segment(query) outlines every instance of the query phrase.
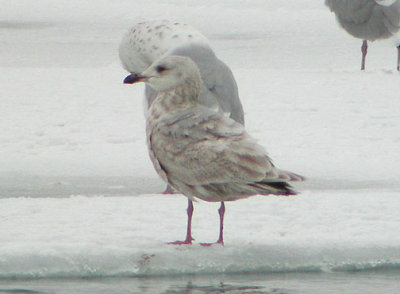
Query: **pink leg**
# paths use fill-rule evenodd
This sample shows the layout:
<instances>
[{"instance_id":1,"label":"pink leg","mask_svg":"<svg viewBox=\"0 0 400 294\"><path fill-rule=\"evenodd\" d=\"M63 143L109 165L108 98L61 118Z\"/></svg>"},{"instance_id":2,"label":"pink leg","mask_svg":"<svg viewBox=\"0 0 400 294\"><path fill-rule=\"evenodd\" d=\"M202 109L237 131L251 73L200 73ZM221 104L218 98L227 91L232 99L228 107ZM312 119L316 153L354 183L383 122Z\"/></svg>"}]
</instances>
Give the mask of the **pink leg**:
<instances>
[{"instance_id":1,"label":"pink leg","mask_svg":"<svg viewBox=\"0 0 400 294\"><path fill-rule=\"evenodd\" d=\"M223 225L224 221L225 207L224 202L221 202L221 205L218 211L220 216L220 227L219 238L217 242L215 242L223 245L224 244L223 239L223 230L224 226Z\"/></svg>"},{"instance_id":2,"label":"pink leg","mask_svg":"<svg viewBox=\"0 0 400 294\"><path fill-rule=\"evenodd\" d=\"M365 70L365 62L367 53L368 45L367 40L363 40L362 47L361 45L362 57L361 70Z\"/></svg>"},{"instance_id":3,"label":"pink leg","mask_svg":"<svg viewBox=\"0 0 400 294\"><path fill-rule=\"evenodd\" d=\"M398 46L397 47L398 53L397 66L397 70L400 71L400 45Z\"/></svg>"},{"instance_id":4,"label":"pink leg","mask_svg":"<svg viewBox=\"0 0 400 294\"><path fill-rule=\"evenodd\" d=\"M193 204L192 200L188 199L187 215L188 215L187 227L187 231L186 238L184 241L180 241L170 242L166 244L177 245L188 245L192 244L193 239L191 233L191 228L192 218L194 207L193 209Z\"/></svg>"},{"instance_id":5,"label":"pink leg","mask_svg":"<svg viewBox=\"0 0 400 294\"><path fill-rule=\"evenodd\" d=\"M218 211L219 212L220 220L220 224L219 237L217 241L218 242L212 243L201 243L202 246L210 246L214 244L219 244L224 245L223 236L223 230L224 226L223 225L224 221L225 207L224 202L221 202L221 205Z\"/></svg>"}]
</instances>

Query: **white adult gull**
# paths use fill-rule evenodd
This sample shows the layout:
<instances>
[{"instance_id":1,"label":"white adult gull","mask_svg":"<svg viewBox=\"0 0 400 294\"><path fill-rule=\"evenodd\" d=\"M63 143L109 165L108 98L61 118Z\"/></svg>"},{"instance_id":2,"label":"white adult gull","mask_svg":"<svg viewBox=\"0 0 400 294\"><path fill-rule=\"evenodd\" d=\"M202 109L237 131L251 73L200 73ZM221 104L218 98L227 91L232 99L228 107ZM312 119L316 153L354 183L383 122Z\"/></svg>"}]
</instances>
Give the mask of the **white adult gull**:
<instances>
[{"instance_id":1,"label":"white adult gull","mask_svg":"<svg viewBox=\"0 0 400 294\"><path fill-rule=\"evenodd\" d=\"M237 84L230 68L216 56L210 45L208 40L205 36L195 29L187 24L165 20L152 21L142 22L135 25L125 34L120 44L119 51L119 56L124 68L134 76L142 72L158 59L164 56L177 55L190 57L197 65L204 83L202 85L198 103L214 109L244 125L244 115L242 105L239 98ZM157 91L146 85L145 90L145 114L157 95ZM168 187L164 193L170 193L173 191Z\"/></svg>"},{"instance_id":2,"label":"white adult gull","mask_svg":"<svg viewBox=\"0 0 400 294\"><path fill-rule=\"evenodd\" d=\"M386 39L394 36L400 30L400 0L325 0L325 4L329 7L331 11L335 13L338 23L350 34L355 37L363 40L361 48L362 54L361 70L365 70L365 61L368 45L368 41L374 41L380 39ZM397 64L397 70L400 70L400 42L397 40L396 45L398 53Z\"/></svg>"},{"instance_id":3,"label":"white adult gull","mask_svg":"<svg viewBox=\"0 0 400 294\"><path fill-rule=\"evenodd\" d=\"M237 85L232 72L229 67L216 56L207 38L197 30L187 24L165 20L152 21L142 22L135 25L125 34L120 44L119 51L119 56L123 66L127 71L134 75L142 72L146 69L155 61L164 56L173 55L178 55L190 57L197 65L199 69L204 82L199 100L201 104L216 109L240 123L244 125L244 118L243 109L239 98ZM148 109L157 94L155 90L150 87L146 86L145 94L147 103L146 108Z\"/></svg>"},{"instance_id":4,"label":"white adult gull","mask_svg":"<svg viewBox=\"0 0 400 294\"><path fill-rule=\"evenodd\" d=\"M293 181L303 181L302 176L276 168L264 150L245 130L243 125L199 103L202 86L201 75L195 63L190 58L181 56L167 56L153 63L149 68L139 75L128 77L124 82L129 83L144 82L155 90L157 94L149 109L146 119L146 127L147 141L153 164L160 177L178 191L188 197L188 217L186 237L184 241L176 241L171 244L191 244L193 239L191 232L191 225L193 210L193 200L197 198L207 201L222 203L219 209L220 221L219 237L216 243L223 244L223 225L225 209L224 202L236 200L258 194L265 195L294 195L295 191L291 187L288 182Z\"/></svg>"}]
</instances>

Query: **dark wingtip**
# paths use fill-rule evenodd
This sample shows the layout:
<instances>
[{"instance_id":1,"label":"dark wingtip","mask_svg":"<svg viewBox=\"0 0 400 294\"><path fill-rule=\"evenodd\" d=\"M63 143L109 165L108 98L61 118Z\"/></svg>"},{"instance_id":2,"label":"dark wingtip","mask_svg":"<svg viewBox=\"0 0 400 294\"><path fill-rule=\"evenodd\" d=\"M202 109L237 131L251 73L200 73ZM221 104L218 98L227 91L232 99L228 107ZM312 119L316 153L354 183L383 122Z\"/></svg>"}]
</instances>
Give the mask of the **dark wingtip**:
<instances>
[{"instance_id":1,"label":"dark wingtip","mask_svg":"<svg viewBox=\"0 0 400 294\"><path fill-rule=\"evenodd\" d=\"M292 186L286 182L275 182L273 183L268 183L267 185L280 190L279 193L276 194L281 195L286 195L284 196L296 195L297 193L297 192L293 190Z\"/></svg>"},{"instance_id":2,"label":"dark wingtip","mask_svg":"<svg viewBox=\"0 0 400 294\"><path fill-rule=\"evenodd\" d=\"M260 181L262 182L257 182L249 185L254 187L259 188L258 192L262 195L269 195L271 194L285 196L296 195L297 193L298 192L294 191L291 185L284 181L280 182L264 182ZM270 189L272 188L273 190Z\"/></svg>"},{"instance_id":3,"label":"dark wingtip","mask_svg":"<svg viewBox=\"0 0 400 294\"><path fill-rule=\"evenodd\" d=\"M132 75L128 75L124 80L123 83L126 84L132 84L140 81L144 78L143 77L136 74L130 74Z\"/></svg>"}]
</instances>

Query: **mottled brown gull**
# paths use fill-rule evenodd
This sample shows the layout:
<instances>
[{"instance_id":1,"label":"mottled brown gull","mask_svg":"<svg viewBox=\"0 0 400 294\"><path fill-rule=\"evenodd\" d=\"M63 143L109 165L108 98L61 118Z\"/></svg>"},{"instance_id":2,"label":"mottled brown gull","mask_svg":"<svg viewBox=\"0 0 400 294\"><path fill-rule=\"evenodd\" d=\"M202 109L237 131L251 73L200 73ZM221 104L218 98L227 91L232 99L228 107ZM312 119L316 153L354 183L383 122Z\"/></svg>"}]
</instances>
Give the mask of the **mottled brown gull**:
<instances>
[{"instance_id":1,"label":"mottled brown gull","mask_svg":"<svg viewBox=\"0 0 400 294\"><path fill-rule=\"evenodd\" d=\"M202 86L201 75L195 63L189 57L175 56L167 56L154 63L141 74L134 76L130 75L125 79L124 83L132 83L143 81L157 91L157 95L149 109L146 120L147 141L151 158L155 168L160 176L170 185L188 198L188 219L186 240L173 242L173 244L191 244L193 239L191 232L191 222L193 210L193 199L198 198L206 201L221 202L221 206L219 210L220 218L220 231L217 243L223 244L223 224L225 209L224 202L236 200L258 194L265 195L292 195L296 193L287 182L292 181L302 181L303 177L293 173L277 169L271 161L263 147L258 144L245 130L243 125L226 116L200 104L199 97Z\"/></svg>"},{"instance_id":2,"label":"mottled brown gull","mask_svg":"<svg viewBox=\"0 0 400 294\"><path fill-rule=\"evenodd\" d=\"M190 57L197 65L204 82L199 97L199 103L223 113L238 122L244 125L244 117L242 105L239 98L237 84L230 68L216 56L207 38L197 30L189 25L183 23L166 20L155 20L137 23L125 34L121 41L119 48L119 57L124 68L134 76L142 72L146 69L155 61L164 56L177 55ZM145 114L157 95L157 91L147 85L145 86ZM168 188L164 193L172 193L171 189Z\"/></svg>"},{"instance_id":3,"label":"mottled brown gull","mask_svg":"<svg viewBox=\"0 0 400 294\"><path fill-rule=\"evenodd\" d=\"M394 36L400 30L400 0L325 0L325 4L329 7L331 11L335 13L338 23L350 34L355 37L363 40L361 48L362 54L361 70L365 70L365 61L368 45L368 41L374 41L380 39L386 39ZM400 70L400 42L397 40L396 46L398 51L397 62L397 70Z\"/></svg>"}]
</instances>

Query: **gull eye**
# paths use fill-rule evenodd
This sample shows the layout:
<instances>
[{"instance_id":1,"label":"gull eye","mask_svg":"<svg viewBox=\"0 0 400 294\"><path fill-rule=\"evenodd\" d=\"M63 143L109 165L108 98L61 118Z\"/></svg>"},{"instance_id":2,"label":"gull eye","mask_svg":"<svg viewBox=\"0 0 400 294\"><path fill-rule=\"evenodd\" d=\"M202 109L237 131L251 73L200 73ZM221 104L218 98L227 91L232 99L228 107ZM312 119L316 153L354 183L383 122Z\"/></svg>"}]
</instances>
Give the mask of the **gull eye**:
<instances>
[{"instance_id":1,"label":"gull eye","mask_svg":"<svg viewBox=\"0 0 400 294\"><path fill-rule=\"evenodd\" d=\"M156 66L155 70L159 73L163 72L164 71L168 69L164 66L160 65L159 65L157 66Z\"/></svg>"}]
</instances>

